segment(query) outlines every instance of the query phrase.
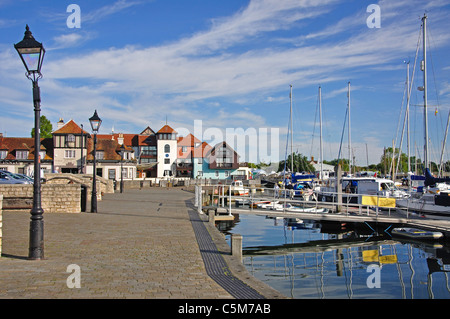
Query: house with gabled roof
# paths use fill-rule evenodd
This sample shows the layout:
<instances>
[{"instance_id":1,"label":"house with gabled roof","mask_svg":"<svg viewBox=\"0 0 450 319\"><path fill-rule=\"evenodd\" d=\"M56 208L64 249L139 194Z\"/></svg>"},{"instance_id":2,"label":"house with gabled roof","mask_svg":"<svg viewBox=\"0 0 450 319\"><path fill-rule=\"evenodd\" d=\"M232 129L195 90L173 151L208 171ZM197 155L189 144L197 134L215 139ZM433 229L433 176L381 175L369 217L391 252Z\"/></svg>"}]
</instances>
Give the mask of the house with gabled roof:
<instances>
[{"instance_id":1,"label":"house with gabled roof","mask_svg":"<svg viewBox=\"0 0 450 319\"><path fill-rule=\"evenodd\" d=\"M202 169L201 178L222 179L230 179L233 175L237 175L237 171L239 168L239 155L224 141L217 144L209 150L204 155L202 165Z\"/></svg>"},{"instance_id":2,"label":"house with gabled roof","mask_svg":"<svg viewBox=\"0 0 450 319\"><path fill-rule=\"evenodd\" d=\"M5 137L0 132L0 170L6 170L15 173L25 174L32 177L34 174L34 159L35 153L34 142L34 138L10 137ZM51 138L41 139L41 144L39 154L41 162L41 169L44 174L52 171L53 157L53 147ZM45 176L42 173L41 176Z\"/></svg>"},{"instance_id":3,"label":"house with gabled roof","mask_svg":"<svg viewBox=\"0 0 450 319\"><path fill-rule=\"evenodd\" d=\"M56 130L52 132L53 140L54 171L58 173L81 173L82 161L84 166L86 162L86 158L88 141L91 137L91 135L80 127L72 120L66 123L64 123L63 119L60 119L57 125L58 126Z\"/></svg>"},{"instance_id":4,"label":"house with gabled roof","mask_svg":"<svg viewBox=\"0 0 450 319\"><path fill-rule=\"evenodd\" d=\"M186 177L195 178L200 170L202 171L203 152L205 147L209 145L205 142L201 141L192 134L188 134L187 136L183 137L178 137L177 150L177 177Z\"/></svg>"}]
</instances>

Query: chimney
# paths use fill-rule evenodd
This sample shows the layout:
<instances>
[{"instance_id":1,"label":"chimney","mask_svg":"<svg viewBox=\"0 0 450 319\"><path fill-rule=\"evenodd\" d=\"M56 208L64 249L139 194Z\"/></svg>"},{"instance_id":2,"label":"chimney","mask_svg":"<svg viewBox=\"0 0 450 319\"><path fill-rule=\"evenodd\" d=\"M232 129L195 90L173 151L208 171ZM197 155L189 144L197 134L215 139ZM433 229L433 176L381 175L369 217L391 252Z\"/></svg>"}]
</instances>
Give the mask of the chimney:
<instances>
[{"instance_id":1,"label":"chimney","mask_svg":"<svg viewBox=\"0 0 450 319\"><path fill-rule=\"evenodd\" d=\"M124 138L122 133L119 133L118 139L116 140L118 140L118 144L121 145L123 145L124 141Z\"/></svg>"},{"instance_id":2,"label":"chimney","mask_svg":"<svg viewBox=\"0 0 450 319\"><path fill-rule=\"evenodd\" d=\"M65 125L65 124L62 118L60 118L57 124L57 129L59 129Z\"/></svg>"}]
</instances>

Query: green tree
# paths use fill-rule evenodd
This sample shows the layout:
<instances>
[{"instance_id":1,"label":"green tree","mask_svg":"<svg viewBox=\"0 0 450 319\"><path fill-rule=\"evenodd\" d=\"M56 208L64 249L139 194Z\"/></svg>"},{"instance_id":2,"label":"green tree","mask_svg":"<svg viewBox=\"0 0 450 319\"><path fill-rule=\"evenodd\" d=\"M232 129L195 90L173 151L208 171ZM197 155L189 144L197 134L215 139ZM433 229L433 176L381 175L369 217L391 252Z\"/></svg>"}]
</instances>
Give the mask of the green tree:
<instances>
[{"instance_id":1,"label":"green tree","mask_svg":"<svg viewBox=\"0 0 450 319\"><path fill-rule=\"evenodd\" d=\"M42 115L40 118L40 134L41 138L51 138L53 129L51 122L44 116ZM31 137L34 137L35 132L35 128L32 128L31 133Z\"/></svg>"},{"instance_id":2,"label":"green tree","mask_svg":"<svg viewBox=\"0 0 450 319\"><path fill-rule=\"evenodd\" d=\"M337 160L339 159L334 159L330 161L328 161L324 160L324 163L330 165L334 166L335 168L339 162L341 166L341 170L344 172L348 172L349 168L349 160L347 159L343 159Z\"/></svg>"},{"instance_id":3,"label":"green tree","mask_svg":"<svg viewBox=\"0 0 450 319\"><path fill-rule=\"evenodd\" d=\"M306 156L304 156L300 153L294 153L293 155L293 161L294 171L297 172L314 172L314 167L310 164L309 163ZM286 171L291 169L291 162L292 156L290 155L289 155L286 162ZM284 170L285 161L284 160L279 162L278 170L279 172Z\"/></svg>"}]
</instances>

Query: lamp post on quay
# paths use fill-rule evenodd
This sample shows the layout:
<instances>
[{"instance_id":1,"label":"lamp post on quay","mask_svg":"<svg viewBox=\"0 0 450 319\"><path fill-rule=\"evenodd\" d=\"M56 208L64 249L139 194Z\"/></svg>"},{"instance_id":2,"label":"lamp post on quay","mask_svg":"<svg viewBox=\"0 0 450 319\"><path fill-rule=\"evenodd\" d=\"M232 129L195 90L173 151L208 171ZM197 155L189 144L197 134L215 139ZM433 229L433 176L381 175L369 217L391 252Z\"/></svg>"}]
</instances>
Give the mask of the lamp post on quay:
<instances>
[{"instance_id":1,"label":"lamp post on quay","mask_svg":"<svg viewBox=\"0 0 450 319\"><path fill-rule=\"evenodd\" d=\"M120 189L120 193L123 193L123 160L125 149L124 144L123 143L120 148L121 160L121 172Z\"/></svg>"},{"instance_id":2,"label":"lamp post on quay","mask_svg":"<svg viewBox=\"0 0 450 319\"><path fill-rule=\"evenodd\" d=\"M43 210L41 206L40 155L40 101L40 89L38 85L38 80L42 78L41 69L45 52L43 45L35 40L27 24L23 40L14 45L26 69L26 77L31 80L33 85L33 99L35 116L34 135L34 170L33 205L31 210L29 248L29 254L28 258L31 260L39 260L44 258L44 233Z\"/></svg>"},{"instance_id":3,"label":"lamp post on quay","mask_svg":"<svg viewBox=\"0 0 450 319\"><path fill-rule=\"evenodd\" d=\"M94 158L93 163L93 179L91 202L91 213L97 213L97 200L96 179L96 152L97 136L102 120L98 117L97 112L95 109L94 115L90 118L89 119L93 133L94 133L94 147L93 154Z\"/></svg>"}]
</instances>

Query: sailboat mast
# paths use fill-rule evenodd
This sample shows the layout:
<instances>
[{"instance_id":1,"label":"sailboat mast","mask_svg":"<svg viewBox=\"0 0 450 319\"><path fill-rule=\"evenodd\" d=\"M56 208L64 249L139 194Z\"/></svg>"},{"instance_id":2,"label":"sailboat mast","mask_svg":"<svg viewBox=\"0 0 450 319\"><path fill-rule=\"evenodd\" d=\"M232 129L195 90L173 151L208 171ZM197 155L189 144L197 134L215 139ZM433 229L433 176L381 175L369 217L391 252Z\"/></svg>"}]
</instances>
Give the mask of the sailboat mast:
<instances>
[{"instance_id":1,"label":"sailboat mast","mask_svg":"<svg viewBox=\"0 0 450 319\"><path fill-rule=\"evenodd\" d=\"M423 57L422 66L423 76L424 108L424 132L425 130L424 137L425 141L424 148L424 169L429 168L429 159L428 136L428 126L427 103L427 70L426 65L427 67L426 50L426 27L427 17L426 13L422 19L423 23Z\"/></svg>"},{"instance_id":2,"label":"sailboat mast","mask_svg":"<svg viewBox=\"0 0 450 319\"><path fill-rule=\"evenodd\" d=\"M323 178L323 152L322 133L322 103L321 88L319 85L319 110L320 128L320 172L319 179L322 180Z\"/></svg>"},{"instance_id":3,"label":"sailboat mast","mask_svg":"<svg viewBox=\"0 0 450 319\"><path fill-rule=\"evenodd\" d=\"M293 147L293 120L292 103L292 85L290 85L290 117L291 121L290 126L291 124L291 173L294 174L294 164Z\"/></svg>"},{"instance_id":4,"label":"sailboat mast","mask_svg":"<svg viewBox=\"0 0 450 319\"><path fill-rule=\"evenodd\" d=\"M351 150L351 134L350 109L350 82L348 82L348 122L348 138L349 156L349 174L351 174L352 159Z\"/></svg>"},{"instance_id":5,"label":"sailboat mast","mask_svg":"<svg viewBox=\"0 0 450 319\"><path fill-rule=\"evenodd\" d=\"M407 172L408 174L411 170L410 153L410 119L409 115L410 97L410 93L409 74L409 69L410 63L408 60L407 65L407 78L406 82L407 90L407 103L406 110L407 130Z\"/></svg>"}]
</instances>

